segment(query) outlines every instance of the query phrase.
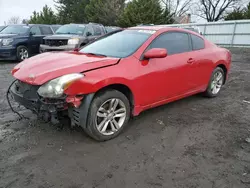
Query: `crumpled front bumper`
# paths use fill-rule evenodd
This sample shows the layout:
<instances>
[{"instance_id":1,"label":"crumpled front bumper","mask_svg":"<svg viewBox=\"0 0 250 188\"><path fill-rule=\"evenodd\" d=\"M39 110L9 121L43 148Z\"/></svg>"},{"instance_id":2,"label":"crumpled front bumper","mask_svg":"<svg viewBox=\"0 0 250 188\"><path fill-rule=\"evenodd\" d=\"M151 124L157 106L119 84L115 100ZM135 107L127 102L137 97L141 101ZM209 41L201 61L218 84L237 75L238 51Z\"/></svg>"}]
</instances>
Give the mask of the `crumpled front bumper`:
<instances>
[{"instance_id":1,"label":"crumpled front bumper","mask_svg":"<svg viewBox=\"0 0 250 188\"><path fill-rule=\"evenodd\" d=\"M61 117L68 116L71 120L71 126L80 126L85 128L87 124L87 119L90 106L95 94L91 93L82 97L66 97L59 99L45 99L39 96L37 92L40 86L31 85L17 80L11 87L9 91L12 96L16 102L37 114L39 118L40 117L46 121L50 121L54 124L58 124Z\"/></svg>"},{"instance_id":2,"label":"crumpled front bumper","mask_svg":"<svg viewBox=\"0 0 250 188\"><path fill-rule=\"evenodd\" d=\"M51 100L49 101L40 97L37 93L39 86L31 85L25 83L20 81L16 81L12 86L10 89L10 92L16 102L35 113L39 116L42 117L43 115L49 118L50 118L51 121L56 123L58 121L56 121L58 113L62 111L67 110L67 104L65 99Z\"/></svg>"}]
</instances>

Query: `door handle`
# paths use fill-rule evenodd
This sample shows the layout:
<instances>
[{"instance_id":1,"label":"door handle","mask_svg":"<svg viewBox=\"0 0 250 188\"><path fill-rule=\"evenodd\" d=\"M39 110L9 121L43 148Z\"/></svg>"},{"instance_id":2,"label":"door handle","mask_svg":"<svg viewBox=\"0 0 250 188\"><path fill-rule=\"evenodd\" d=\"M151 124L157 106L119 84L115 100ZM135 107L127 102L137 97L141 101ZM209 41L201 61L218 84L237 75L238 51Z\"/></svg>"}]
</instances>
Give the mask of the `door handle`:
<instances>
[{"instance_id":1,"label":"door handle","mask_svg":"<svg viewBox=\"0 0 250 188\"><path fill-rule=\"evenodd\" d=\"M189 58L187 62L187 63L191 64L195 62L196 61L192 58Z\"/></svg>"}]
</instances>

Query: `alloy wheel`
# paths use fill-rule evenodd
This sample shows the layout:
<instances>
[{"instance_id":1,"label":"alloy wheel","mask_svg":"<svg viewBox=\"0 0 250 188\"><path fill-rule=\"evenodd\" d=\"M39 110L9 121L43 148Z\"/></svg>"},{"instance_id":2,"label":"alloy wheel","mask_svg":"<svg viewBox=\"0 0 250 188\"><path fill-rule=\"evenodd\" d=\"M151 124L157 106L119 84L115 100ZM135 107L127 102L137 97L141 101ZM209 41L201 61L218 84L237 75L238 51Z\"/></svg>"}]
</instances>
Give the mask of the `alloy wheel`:
<instances>
[{"instance_id":1,"label":"alloy wheel","mask_svg":"<svg viewBox=\"0 0 250 188\"><path fill-rule=\"evenodd\" d=\"M125 105L122 100L115 98L113 98L106 101L102 104L98 110L96 115L96 119L95 124L96 122L96 127L99 132L100 133L104 135L112 135L116 132L120 130L120 129L123 125L125 121L127 113Z\"/></svg>"},{"instance_id":2,"label":"alloy wheel","mask_svg":"<svg viewBox=\"0 0 250 188\"><path fill-rule=\"evenodd\" d=\"M220 90L223 84L223 78L224 80L223 75L222 73L218 71L218 72L215 73L213 79L213 81L211 83L211 90L212 94L217 95L215 94L219 93Z\"/></svg>"},{"instance_id":3,"label":"alloy wheel","mask_svg":"<svg viewBox=\"0 0 250 188\"><path fill-rule=\"evenodd\" d=\"M20 59L23 60L28 58L29 56L28 50L24 48L21 48L19 52Z\"/></svg>"}]
</instances>

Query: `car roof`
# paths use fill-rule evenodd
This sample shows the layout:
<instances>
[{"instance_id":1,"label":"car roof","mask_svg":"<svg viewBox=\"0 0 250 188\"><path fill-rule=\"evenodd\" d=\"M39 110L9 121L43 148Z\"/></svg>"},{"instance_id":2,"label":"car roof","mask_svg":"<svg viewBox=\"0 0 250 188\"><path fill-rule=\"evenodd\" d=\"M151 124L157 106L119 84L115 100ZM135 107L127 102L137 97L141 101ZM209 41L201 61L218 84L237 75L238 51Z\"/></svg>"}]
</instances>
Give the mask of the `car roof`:
<instances>
[{"instance_id":1,"label":"car roof","mask_svg":"<svg viewBox=\"0 0 250 188\"><path fill-rule=\"evenodd\" d=\"M180 30L178 29L182 30L179 28L177 28L169 26L170 27L166 26L135 26L137 27L132 27L128 29L134 29L149 30L156 30L154 31L163 30Z\"/></svg>"},{"instance_id":2,"label":"car roof","mask_svg":"<svg viewBox=\"0 0 250 188\"><path fill-rule=\"evenodd\" d=\"M160 31L164 32L162 31L178 31L182 32L184 31L188 33L191 33L197 35L197 32L196 32L189 30L188 30L184 28L180 28L168 26L138 26L134 27L131 27L127 29L138 30L149 30Z\"/></svg>"},{"instance_id":3,"label":"car roof","mask_svg":"<svg viewBox=\"0 0 250 188\"><path fill-rule=\"evenodd\" d=\"M79 23L80 24L76 23L64 24L66 25L84 25L85 26L90 24L91 25L96 25L103 26L103 25L98 23L94 23L90 22L91 23L86 23L81 24Z\"/></svg>"},{"instance_id":4,"label":"car roof","mask_svg":"<svg viewBox=\"0 0 250 188\"><path fill-rule=\"evenodd\" d=\"M66 25L81 25L86 26L88 24L82 24L74 23L71 23L67 24L63 24Z\"/></svg>"},{"instance_id":5,"label":"car roof","mask_svg":"<svg viewBox=\"0 0 250 188\"><path fill-rule=\"evenodd\" d=\"M7 25L10 26L52 26L48 24L9 24L11 25Z\"/></svg>"}]
</instances>

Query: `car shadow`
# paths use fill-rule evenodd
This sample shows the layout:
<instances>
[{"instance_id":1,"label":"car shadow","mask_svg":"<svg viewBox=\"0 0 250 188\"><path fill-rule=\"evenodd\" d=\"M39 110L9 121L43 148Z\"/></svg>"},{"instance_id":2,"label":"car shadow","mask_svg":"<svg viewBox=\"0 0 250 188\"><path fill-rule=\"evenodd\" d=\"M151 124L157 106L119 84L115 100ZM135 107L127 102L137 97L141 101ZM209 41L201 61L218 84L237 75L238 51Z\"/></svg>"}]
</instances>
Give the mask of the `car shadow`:
<instances>
[{"instance_id":1,"label":"car shadow","mask_svg":"<svg viewBox=\"0 0 250 188\"><path fill-rule=\"evenodd\" d=\"M192 96L173 102L150 109L143 112L138 116L131 118L128 124L124 129L122 133L116 138L107 142L112 143L119 142L117 143L122 143L128 140L134 141L142 135L146 135L153 131L156 134L161 132L164 127L169 125L162 125L160 121L168 122L169 119L167 119L170 112L170 117L177 112L176 111L180 112L181 116L181 111L186 110L182 108L187 105L194 106L199 105L201 101L205 101L210 100L203 97L199 94ZM41 120L36 119L38 120L32 121L27 120L33 124L35 124L33 128L39 131L46 129L47 134L49 132L54 132L55 135L66 137L69 141L76 139L84 143L89 144L99 143L90 138L84 131L81 127L71 127L70 121L61 122L61 124L55 125L50 123L46 123ZM194 103L194 105L190 105L190 103ZM173 120L170 121L172 122L171 125L173 124ZM173 117L174 120L177 117ZM26 122L28 121L24 120Z\"/></svg>"},{"instance_id":2,"label":"car shadow","mask_svg":"<svg viewBox=\"0 0 250 188\"><path fill-rule=\"evenodd\" d=\"M13 60L0 60L0 64L16 64L20 62Z\"/></svg>"}]
</instances>

